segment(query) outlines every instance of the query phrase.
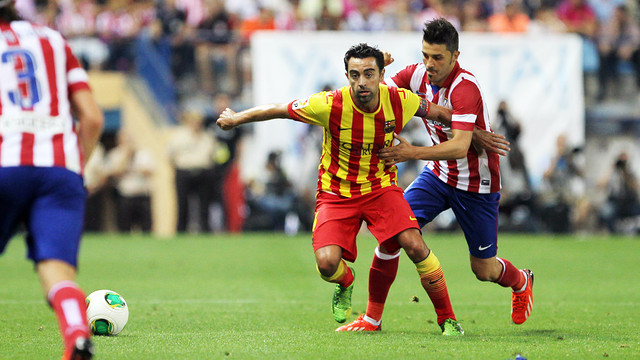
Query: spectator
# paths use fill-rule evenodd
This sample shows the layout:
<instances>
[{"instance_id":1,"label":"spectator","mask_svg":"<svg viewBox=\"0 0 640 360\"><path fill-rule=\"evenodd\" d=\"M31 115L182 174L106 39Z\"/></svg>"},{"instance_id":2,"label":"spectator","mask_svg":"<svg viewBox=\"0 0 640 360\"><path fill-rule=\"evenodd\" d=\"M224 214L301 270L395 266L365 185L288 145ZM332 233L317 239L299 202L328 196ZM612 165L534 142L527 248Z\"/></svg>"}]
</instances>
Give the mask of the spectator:
<instances>
[{"instance_id":1,"label":"spectator","mask_svg":"<svg viewBox=\"0 0 640 360\"><path fill-rule=\"evenodd\" d=\"M121 130L118 135L118 145L109 151L106 158L106 166L116 192L116 206L117 210L116 223L119 232L130 232L136 230L146 233L150 232L152 228L151 195L152 187L152 180L155 168L155 160L150 152L137 146L125 130Z\"/></svg>"},{"instance_id":2,"label":"spectator","mask_svg":"<svg viewBox=\"0 0 640 360\"><path fill-rule=\"evenodd\" d=\"M615 89L617 84L620 73L620 64L623 62L628 62L632 64L635 74L636 85L640 88L640 29L637 19L631 15L626 5L619 5L615 10L613 16L607 23L602 26L598 39L598 48L600 63L598 75L599 83L598 99L603 100L606 95L608 86L613 83Z\"/></svg>"},{"instance_id":3,"label":"spectator","mask_svg":"<svg viewBox=\"0 0 640 360\"><path fill-rule=\"evenodd\" d=\"M296 208L296 195L290 182L282 167L280 162L281 154L278 152L270 152L265 166L264 181L254 181L250 183L248 200L251 222L246 230L271 230L284 231L286 218L289 213L294 213Z\"/></svg>"},{"instance_id":4,"label":"spectator","mask_svg":"<svg viewBox=\"0 0 640 360\"><path fill-rule=\"evenodd\" d=\"M206 4L209 14L199 26L196 46L196 56L198 72L202 89L211 94L217 92L238 93L240 80L237 68L237 61L238 47L235 37L234 24L231 16L225 9L221 0L214 0Z\"/></svg>"},{"instance_id":5,"label":"spectator","mask_svg":"<svg viewBox=\"0 0 640 360\"><path fill-rule=\"evenodd\" d=\"M130 4L125 0L110 0L106 4L102 11L96 16L96 30L101 39L107 43L109 50L109 56L104 66L107 70L128 71L133 68L133 42L135 37L141 29L140 24L133 11L134 5Z\"/></svg>"},{"instance_id":6,"label":"spectator","mask_svg":"<svg viewBox=\"0 0 640 360\"><path fill-rule=\"evenodd\" d=\"M621 230L622 221L626 219L632 219L640 216L640 208L639 187L637 177L633 173L629 166L629 157L626 152L622 152L617 157L611 173L604 179L600 182L599 186L606 189L607 197L599 212L599 217L601 222L607 229L611 233L619 233ZM640 229L640 225L636 224L631 230L637 233Z\"/></svg>"},{"instance_id":7,"label":"spectator","mask_svg":"<svg viewBox=\"0 0 640 360\"><path fill-rule=\"evenodd\" d=\"M585 193L585 185L583 177L583 172L579 161L581 153L581 148L568 148L566 136L559 135L556 142L557 148L556 154L552 160L550 165L544 174L544 188L541 195L542 199L541 219L548 229L552 232L565 233L573 230L573 222L574 210L578 209L577 206L584 197Z\"/></svg>"},{"instance_id":8,"label":"spectator","mask_svg":"<svg viewBox=\"0 0 640 360\"><path fill-rule=\"evenodd\" d=\"M104 205L107 199L107 186L108 175L105 166L105 152L104 148L100 142L98 142L91 156L85 165L84 171L85 187L87 191L87 199L84 220L84 230L87 232L95 232L105 230L104 213Z\"/></svg>"},{"instance_id":9,"label":"spectator","mask_svg":"<svg viewBox=\"0 0 640 360\"><path fill-rule=\"evenodd\" d=\"M496 132L505 136L510 143L510 151L507 157L500 157L500 164L502 187L499 211L506 221L500 221L501 226L510 231L532 231L537 229L535 203L535 197L525 160L520 144L521 126L509 110L506 101L501 101L499 105L496 120Z\"/></svg>"},{"instance_id":10,"label":"spectator","mask_svg":"<svg viewBox=\"0 0 640 360\"><path fill-rule=\"evenodd\" d=\"M520 3L516 0L512 0L506 3L504 12L497 12L488 18L489 29L493 32L506 33L523 33L527 31L530 19L528 15L523 12L520 8Z\"/></svg>"},{"instance_id":11,"label":"spectator","mask_svg":"<svg viewBox=\"0 0 640 360\"><path fill-rule=\"evenodd\" d=\"M461 12L461 16L460 18L462 31L477 32L483 32L488 30L488 25L486 15L488 12L488 6L483 1L477 0L468 0L463 2Z\"/></svg>"},{"instance_id":12,"label":"spectator","mask_svg":"<svg viewBox=\"0 0 640 360\"><path fill-rule=\"evenodd\" d=\"M554 8L545 6L542 6L536 10L534 19L530 22L528 28L528 32L532 34L544 34L563 33L567 31L567 28L564 23L558 17Z\"/></svg>"},{"instance_id":13,"label":"spectator","mask_svg":"<svg viewBox=\"0 0 640 360\"><path fill-rule=\"evenodd\" d=\"M598 25L595 13L592 7L588 4L586 0L563 0L557 8L556 11L559 19L564 22L569 32L576 33L589 40L593 40L597 32Z\"/></svg>"},{"instance_id":14,"label":"spectator","mask_svg":"<svg viewBox=\"0 0 640 360\"><path fill-rule=\"evenodd\" d=\"M169 143L169 158L175 168L175 180L178 210L177 232L187 232L191 214L196 213L192 209L190 200L197 204L198 210L198 230L202 232L209 232L210 228L209 221L209 208L214 161L216 154L216 144L214 136L203 127L203 115L193 111L185 111L182 115L182 125L174 131Z\"/></svg>"},{"instance_id":15,"label":"spectator","mask_svg":"<svg viewBox=\"0 0 640 360\"><path fill-rule=\"evenodd\" d=\"M346 28L350 31L382 31L386 29L385 16L380 12L367 3L369 2L361 0L357 0L357 10L350 12L346 19Z\"/></svg>"}]
</instances>

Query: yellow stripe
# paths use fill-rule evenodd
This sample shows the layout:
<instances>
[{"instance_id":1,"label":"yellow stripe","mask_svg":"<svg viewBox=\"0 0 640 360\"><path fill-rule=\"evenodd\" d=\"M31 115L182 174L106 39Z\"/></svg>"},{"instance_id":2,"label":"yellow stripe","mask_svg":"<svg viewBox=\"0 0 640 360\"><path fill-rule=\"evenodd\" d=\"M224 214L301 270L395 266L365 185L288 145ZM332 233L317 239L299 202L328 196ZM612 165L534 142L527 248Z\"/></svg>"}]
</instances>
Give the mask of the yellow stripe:
<instances>
[{"instance_id":1,"label":"yellow stripe","mask_svg":"<svg viewBox=\"0 0 640 360\"><path fill-rule=\"evenodd\" d=\"M420 275L423 275L431 273L439 269L441 266L438 259L432 251L431 251L427 258L420 262L415 264L417 271Z\"/></svg>"},{"instance_id":2,"label":"yellow stripe","mask_svg":"<svg viewBox=\"0 0 640 360\"><path fill-rule=\"evenodd\" d=\"M345 260L341 260L339 265L338 268L334 274L329 277L325 276L321 274L318 268L317 268L319 275L320 273L321 278L328 282L332 282L342 277L346 272L346 265L344 261Z\"/></svg>"}]
</instances>

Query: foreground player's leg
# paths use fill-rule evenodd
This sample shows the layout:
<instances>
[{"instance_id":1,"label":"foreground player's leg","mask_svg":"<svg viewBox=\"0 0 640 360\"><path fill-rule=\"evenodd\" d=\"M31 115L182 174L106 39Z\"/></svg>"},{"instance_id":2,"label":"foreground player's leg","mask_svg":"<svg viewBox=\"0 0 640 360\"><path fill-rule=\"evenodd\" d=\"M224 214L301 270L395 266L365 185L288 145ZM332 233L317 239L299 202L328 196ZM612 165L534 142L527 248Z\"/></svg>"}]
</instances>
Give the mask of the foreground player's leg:
<instances>
[{"instance_id":1,"label":"foreground player's leg","mask_svg":"<svg viewBox=\"0 0 640 360\"><path fill-rule=\"evenodd\" d=\"M386 254L381 252L379 248L376 248L369 275L369 296L366 313L353 322L349 324L339 327L336 331L378 331L381 329L380 324L385 302L391 285L395 279L397 273L400 251L395 254Z\"/></svg>"},{"instance_id":2,"label":"foreground player's leg","mask_svg":"<svg viewBox=\"0 0 640 360\"><path fill-rule=\"evenodd\" d=\"M446 283L442 269L438 259L431 250L428 256L423 260L415 264L423 287L432 301L437 317L437 321L443 331L443 335L461 335L465 333L457 322L450 300ZM456 326L448 326L454 324Z\"/></svg>"},{"instance_id":3,"label":"foreground player's leg","mask_svg":"<svg viewBox=\"0 0 640 360\"><path fill-rule=\"evenodd\" d=\"M65 349L63 359L80 360L91 359L93 352L93 347L90 340L90 334L86 314L86 304L84 292L72 280L75 274L75 269L66 263L54 260L38 262L37 268L43 288L47 295L47 299L57 318L61 334L63 338Z\"/></svg>"},{"instance_id":4,"label":"foreground player's leg","mask_svg":"<svg viewBox=\"0 0 640 360\"><path fill-rule=\"evenodd\" d=\"M527 320L531 313L533 305L533 298L532 289L534 276L530 269L518 270L512 263L505 259L500 258L496 258L502 267L502 271L496 283L504 287L512 287L512 306L511 313L512 321L516 324L522 324Z\"/></svg>"},{"instance_id":5,"label":"foreground player's leg","mask_svg":"<svg viewBox=\"0 0 640 360\"><path fill-rule=\"evenodd\" d=\"M325 276L321 274L321 277L328 282L336 283L336 287L334 291L332 302L332 311L336 322L343 323L350 316L352 311L351 300L353 290L354 276L355 275L353 269L346 265L345 260L340 260L338 268L334 274L330 276Z\"/></svg>"}]
</instances>

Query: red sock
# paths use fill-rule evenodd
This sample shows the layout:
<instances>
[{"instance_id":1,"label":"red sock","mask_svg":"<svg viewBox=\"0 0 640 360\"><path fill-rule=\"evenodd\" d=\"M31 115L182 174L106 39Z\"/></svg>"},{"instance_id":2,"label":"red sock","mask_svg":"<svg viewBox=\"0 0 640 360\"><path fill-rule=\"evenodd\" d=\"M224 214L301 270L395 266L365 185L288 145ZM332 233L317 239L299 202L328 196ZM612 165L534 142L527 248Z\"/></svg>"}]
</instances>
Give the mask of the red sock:
<instances>
[{"instance_id":1,"label":"red sock","mask_svg":"<svg viewBox=\"0 0 640 360\"><path fill-rule=\"evenodd\" d=\"M518 291L523 288L526 283L526 278L522 272L518 269L509 261L505 259L496 257L496 259L502 264L503 270L499 278L496 283L504 287L511 287L514 291Z\"/></svg>"},{"instance_id":2,"label":"red sock","mask_svg":"<svg viewBox=\"0 0 640 360\"><path fill-rule=\"evenodd\" d=\"M73 346L76 340L80 335L89 338L89 329L87 324L85 295L73 281L63 281L53 286L50 290L48 296L48 300L57 317L60 330L66 348Z\"/></svg>"},{"instance_id":3,"label":"red sock","mask_svg":"<svg viewBox=\"0 0 640 360\"><path fill-rule=\"evenodd\" d=\"M345 265L345 274L340 278L339 279L337 283L344 287L348 287L353 283L354 279L354 277L350 267Z\"/></svg>"},{"instance_id":4,"label":"red sock","mask_svg":"<svg viewBox=\"0 0 640 360\"><path fill-rule=\"evenodd\" d=\"M384 254L379 252L378 248L376 248L369 275L369 297L366 311L366 315L375 320L380 322L389 290L396 277L399 261L399 257L400 253L393 255Z\"/></svg>"}]
</instances>

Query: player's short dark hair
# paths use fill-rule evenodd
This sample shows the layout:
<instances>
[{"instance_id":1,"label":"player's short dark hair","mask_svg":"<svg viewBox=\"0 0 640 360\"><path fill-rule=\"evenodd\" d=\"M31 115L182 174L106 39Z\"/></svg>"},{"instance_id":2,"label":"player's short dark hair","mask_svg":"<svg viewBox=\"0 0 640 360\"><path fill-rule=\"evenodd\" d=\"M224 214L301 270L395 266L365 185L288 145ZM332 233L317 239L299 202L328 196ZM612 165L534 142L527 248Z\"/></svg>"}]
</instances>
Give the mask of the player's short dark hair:
<instances>
[{"instance_id":1,"label":"player's short dark hair","mask_svg":"<svg viewBox=\"0 0 640 360\"><path fill-rule=\"evenodd\" d=\"M9 22L18 20L22 20L21 16L20 16L15 8L15 0L0 0L0 21L5 22Z\"/></svg>"},{"instance_id":2,"label":"player's short dark hair","mask_svg":"<svg viewBox=\"0 0 640 360\"><path fill-rule=\"evenodd\" d=\"M380 50L365 43L361 43L351 47L345 54L344 60L345 70L348 71L348 61L352 58L362 59L370 57L374 57L376 61L378 67L380 72L384 67L384 55Z\"/></svg>"},{"instance_id":3,"label":"player's short dark hair","mask_svg":"<svg viewBox=\"0 0 640 360\"><path fill-rule=\"evenodd\" d=\"M439 18L426 22L423 31L423 40L430 44L442 44L446 45L447 50L452 53L458 51L459 43L459 36L457 31L453 25L450 22L443 18Z\"/></svg>"}]
</instances>

